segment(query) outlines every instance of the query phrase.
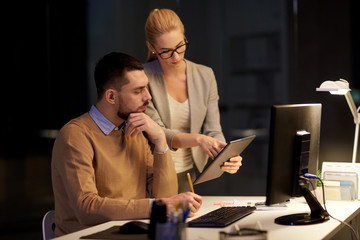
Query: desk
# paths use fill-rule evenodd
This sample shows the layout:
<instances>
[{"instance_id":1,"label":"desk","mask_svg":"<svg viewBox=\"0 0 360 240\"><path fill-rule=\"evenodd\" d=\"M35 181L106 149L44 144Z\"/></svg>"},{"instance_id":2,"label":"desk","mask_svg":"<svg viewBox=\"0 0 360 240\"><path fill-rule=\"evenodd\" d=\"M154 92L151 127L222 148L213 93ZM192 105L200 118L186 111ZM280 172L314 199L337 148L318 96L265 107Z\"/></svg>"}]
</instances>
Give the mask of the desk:
<instances>
[{"instance_id":1,"label":"desk","mask_svg":"<svg viewBox=\"0 0 360 240\"><path fill-rule=\"evenodd\" d=\"M281 216L294 213L309 212L310 210L304 198L296 198L291 200L287 210L279 210L257 211L236 222L240 227L246 225L253 224L259 221L263 229L268 231L268 240L290 239L294 240L313 239L311 240L322 239L351 239L351 230L343 224L331 218L329 221L323 223L303 226L287 226L279 225L274 223L274 218ZM350 223L358 232L360 227L360 201L332 201L328 200L326 204L329 214L338 219ZM229 231L233 224L225 228L195 228L187 228L187 240L219 240L219 231ZM243 201L265 201L265 197L226 197L218 196L214 197L206 196L203 199L203 204L201 208L194 218L219 207L213 204L219 201L230 201L234 200ZM76 240L83 236L101 231L116 225L121 225L128 221L112 221L92 227L70 234L60 237L54 239L58 240Z\"/></svg>"}]
</instances>

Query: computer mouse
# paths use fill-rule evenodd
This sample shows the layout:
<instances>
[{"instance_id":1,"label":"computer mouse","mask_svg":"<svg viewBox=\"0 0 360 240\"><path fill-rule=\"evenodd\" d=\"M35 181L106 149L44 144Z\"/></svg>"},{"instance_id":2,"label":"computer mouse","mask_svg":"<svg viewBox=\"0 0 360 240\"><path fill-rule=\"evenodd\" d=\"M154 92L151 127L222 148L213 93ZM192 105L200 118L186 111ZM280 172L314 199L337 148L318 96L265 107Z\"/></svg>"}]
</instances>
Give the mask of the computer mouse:
<instances>
[{"instance_id":1,"label":"computer mouse","mask_svg":"<svg viewBox=\"0 0 360 240\"><path fill-rule=\"evenodd\" d=\"M125 234L143 234L148 233L149 228L149 224L141 221L132 221L128 222L119 227L119 232Z\"/></svg>"}]
</instances>

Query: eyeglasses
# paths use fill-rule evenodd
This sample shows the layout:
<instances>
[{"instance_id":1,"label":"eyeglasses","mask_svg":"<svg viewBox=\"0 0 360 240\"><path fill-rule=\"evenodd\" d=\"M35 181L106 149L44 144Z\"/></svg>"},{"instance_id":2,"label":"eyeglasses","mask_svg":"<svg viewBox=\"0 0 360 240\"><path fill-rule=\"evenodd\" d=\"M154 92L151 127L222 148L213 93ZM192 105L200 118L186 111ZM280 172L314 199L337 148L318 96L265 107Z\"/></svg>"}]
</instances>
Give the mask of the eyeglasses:
<instances>
[{"instance_id":1,"label":"eyeglasses","mask_svg":"<svg viewBox=\"0 0 360 240\"><path fill-rule=\"evenodd\" d=\"M163 59L167 59L172 57L175 51L176 52L179 54L183 53L185 52L187 47L189 44L189 43L185 38L184 41L185 43L176 47L175 49L170 49L159 53L157 52L158 55Z\"/></svg>"}]
</instances>

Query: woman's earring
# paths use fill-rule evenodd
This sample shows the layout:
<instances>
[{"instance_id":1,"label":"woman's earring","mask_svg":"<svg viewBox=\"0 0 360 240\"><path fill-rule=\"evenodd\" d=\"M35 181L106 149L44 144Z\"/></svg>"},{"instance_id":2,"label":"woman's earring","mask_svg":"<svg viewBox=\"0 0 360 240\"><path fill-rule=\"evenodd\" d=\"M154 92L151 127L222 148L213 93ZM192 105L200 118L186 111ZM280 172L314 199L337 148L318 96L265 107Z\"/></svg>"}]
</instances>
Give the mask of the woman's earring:
<instances>
[{"instance_id":1,"label":"woman's earring","mask_svg":"<svg viewBox=\"0 0 360 240\"><path fill-rule=\"evenodd\" d=\"M152 54L155 54L155 52L152 52Z\"/></svg>"}]
</instances>

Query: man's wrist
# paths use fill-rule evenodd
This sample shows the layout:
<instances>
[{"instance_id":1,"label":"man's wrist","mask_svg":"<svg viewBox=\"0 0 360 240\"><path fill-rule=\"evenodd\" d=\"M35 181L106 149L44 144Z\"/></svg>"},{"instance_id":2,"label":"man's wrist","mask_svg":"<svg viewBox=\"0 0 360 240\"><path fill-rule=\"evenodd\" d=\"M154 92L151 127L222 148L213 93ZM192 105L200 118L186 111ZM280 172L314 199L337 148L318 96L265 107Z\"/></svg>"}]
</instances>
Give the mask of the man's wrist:
<instances>
[{"instance_id":1,"label":"man's wrist","mask_svg":"<svg viewBox=\"0 0 360 240\"><path fill-rule=\"evenodd\" d=\"M154 153L161 154L165 154L168 150L169 148L167 144L166 143L166 147L165 150L161 151L157 150L157 148L154 149Z\"/></svg>"}]
</instances>

